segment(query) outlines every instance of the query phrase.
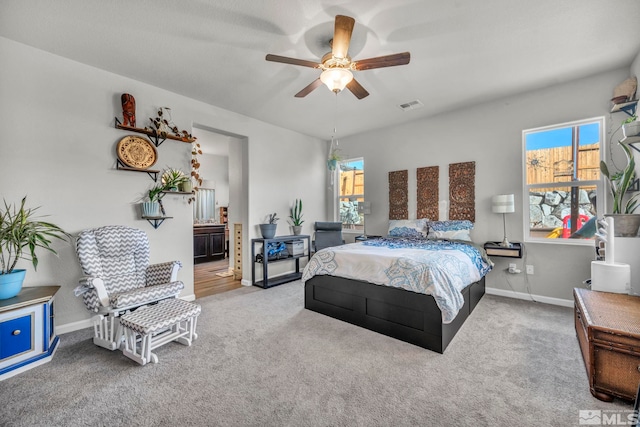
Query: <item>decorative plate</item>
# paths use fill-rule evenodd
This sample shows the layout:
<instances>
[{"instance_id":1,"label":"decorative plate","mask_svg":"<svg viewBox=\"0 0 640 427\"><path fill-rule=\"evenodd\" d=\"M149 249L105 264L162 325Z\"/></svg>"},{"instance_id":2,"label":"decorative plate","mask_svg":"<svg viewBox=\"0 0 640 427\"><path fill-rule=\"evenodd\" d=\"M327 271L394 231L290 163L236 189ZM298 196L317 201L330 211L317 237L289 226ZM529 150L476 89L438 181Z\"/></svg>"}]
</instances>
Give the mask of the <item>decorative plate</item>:
<instances>
[{"instance_id":1,"label":"decorative plate","mask_svg":"<svg viewBox=\"0 0 640 427\"><path fill-rule=\"evenodd\" d=\"M142 169L146 169L155 164L157 160L157 151L154 145L148 140L144 138L136 136L128 136L120 140L117 146L117 157L127 166Z\"/></svg>"}]
</instances>

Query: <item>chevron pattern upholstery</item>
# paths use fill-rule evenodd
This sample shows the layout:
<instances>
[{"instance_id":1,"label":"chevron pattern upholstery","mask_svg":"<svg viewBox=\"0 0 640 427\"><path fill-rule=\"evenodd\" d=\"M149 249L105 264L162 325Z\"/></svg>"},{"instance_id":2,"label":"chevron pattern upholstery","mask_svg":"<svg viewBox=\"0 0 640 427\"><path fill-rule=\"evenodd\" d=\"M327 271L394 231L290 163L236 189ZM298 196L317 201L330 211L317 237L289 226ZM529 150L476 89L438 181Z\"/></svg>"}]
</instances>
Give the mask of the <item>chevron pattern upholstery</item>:
<instances>
[{"instance_id":1,"label":"chevron pattern upholstery","mask_svg":"<svg viewBox=\"0 0 640 427\"><path fill-rule=\"evenodd\" d=\"M198 316L202 310L200 305L177 299L172 299L160 302L156 305L129 313L121 317L120 322L122 326L130 329L141 335L148 335L165 329L179 322Z\"/></svg>"},{"instance_id":2,"label":"chevron pattern upholstery","mask_svg":"<svg viewBox=\"0 0 640 427\"><path fill-rule=\"evenodd\" d=\"M123 226L107 226L82 232L78 235L76 247L79 261L85 275L100 278L104 281L104 285L108 295L117 292L126 292L144 286L145 282L145 271L149 263L149 245L147 237L144 231Z\"/></svg>"},{"instance_id":3,"label":"chevron pattern upholstery","mask_svg":"<svg viewBox=\"0 0 640 427\"><path fill-rule=\"evenodd\" d=\"M101 315L117 317L123 313L133 310L141 306L176 297L185 286L181 281L176 280L177 271L182 265L177 261L149 265L150 251L148 237L144 231L126 226L111 225L79 232L76 242L76 250L79 262L85 277L81 278L74 292L77 296L82 295L83 301L88 310ZM117 320L105 323L101 319L93 319L97 329L94 341L99 345L112 349L117 348L120 337L115 331ZM105 330L103 325L112 325Z\"/></svg>"},{"instance_id":4,"label":"chevron pattern upholstery","mask_svg":"<svg viewBox=\"0 0 640 427\"><path fill-rule=\"evenodd\" d=\"M127 292L117 293L109 297L110 305L114 308L128 307L134 305L140 305L161 300L165 298L179 294L184 287L183 282L173 282L171 283L136 289Z\"/></svg>"},{"instance_id":5,"label":"chevron pattern upholstery","mask_svg":"<svg viewBox=\"0 0 640 427\"><path fill-rule=\"evenodd\" d=\"M176 295L185 287L180 281L169 282L175 264L181 265L178 261L149 265L149 243L146 233L138 229L122 226L106 226L100 228L81 231L77 239L76 249L83 272L87 277L81 279L80 286L84 285L83 301L90 311L98 312L101 305L97 291L91 284L91 278L99 278L103 281L105 290L109 298L109 303L112 308L119 308L153 302Z\"/></svg>"}]
</instances>

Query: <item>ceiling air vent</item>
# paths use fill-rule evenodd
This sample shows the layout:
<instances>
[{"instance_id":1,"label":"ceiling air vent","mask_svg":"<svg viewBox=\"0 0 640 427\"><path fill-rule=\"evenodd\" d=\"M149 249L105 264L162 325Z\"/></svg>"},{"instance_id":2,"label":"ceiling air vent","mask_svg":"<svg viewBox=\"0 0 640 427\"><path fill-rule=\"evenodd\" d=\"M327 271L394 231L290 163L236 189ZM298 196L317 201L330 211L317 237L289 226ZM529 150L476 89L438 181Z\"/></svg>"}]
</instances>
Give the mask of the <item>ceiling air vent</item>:
<instances>
[{"instance_id":1,"label":"ceiling air vent","mask_svg":"<svg viewBox=\"0 0 640 427\"><path fill-rule=\"evenodd\" d=\"M421 102L422 101L416 100L407 103L401 104L398 107L404 111L412 110L421 108L425 105Z\"/></svg>"}]
</instances>

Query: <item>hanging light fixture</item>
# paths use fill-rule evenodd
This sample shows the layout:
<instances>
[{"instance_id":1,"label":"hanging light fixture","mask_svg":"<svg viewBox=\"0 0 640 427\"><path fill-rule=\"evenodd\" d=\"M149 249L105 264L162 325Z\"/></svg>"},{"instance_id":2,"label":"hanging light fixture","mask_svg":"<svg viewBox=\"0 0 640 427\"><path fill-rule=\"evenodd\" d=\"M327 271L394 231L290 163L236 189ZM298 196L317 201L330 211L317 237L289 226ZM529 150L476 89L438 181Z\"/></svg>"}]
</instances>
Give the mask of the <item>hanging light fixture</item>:
<instances>
[{"instance_id":1,"label":"hanging light fixture","mask_svg":"<svg viewBox=\"0 0 640 427\"><path fill-rule=\"evenodd\" d=\"M353 75L349 69L338 67L333 68L329 68L325 70L321 73L320 80L332 91L336 93L340 92L345 88L347 84L353 80Z\"/></svg>"}]
</instances>

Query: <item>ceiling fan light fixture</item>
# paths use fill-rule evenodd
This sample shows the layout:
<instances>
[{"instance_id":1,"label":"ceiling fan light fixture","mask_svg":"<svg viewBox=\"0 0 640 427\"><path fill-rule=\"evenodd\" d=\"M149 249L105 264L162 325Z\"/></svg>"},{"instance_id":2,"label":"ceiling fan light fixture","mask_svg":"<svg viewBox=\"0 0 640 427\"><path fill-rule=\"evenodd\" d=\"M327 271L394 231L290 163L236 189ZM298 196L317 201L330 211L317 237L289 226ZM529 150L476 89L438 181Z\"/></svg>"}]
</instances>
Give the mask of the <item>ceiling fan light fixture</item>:
<instances>
[{"instance_id":1,"label":"ceiling fan light fixture","mask_svg":"<svg viewBox=\"0 0 640 427\"><path fill-rule=\"evenodd\" d=\"M321 73L320 80L332 91L337 93L343 90L349 82L350 83L353 79L353 75L349 69L343 68L330 68L325 70Z\"/></svg>"}]
</instances>

